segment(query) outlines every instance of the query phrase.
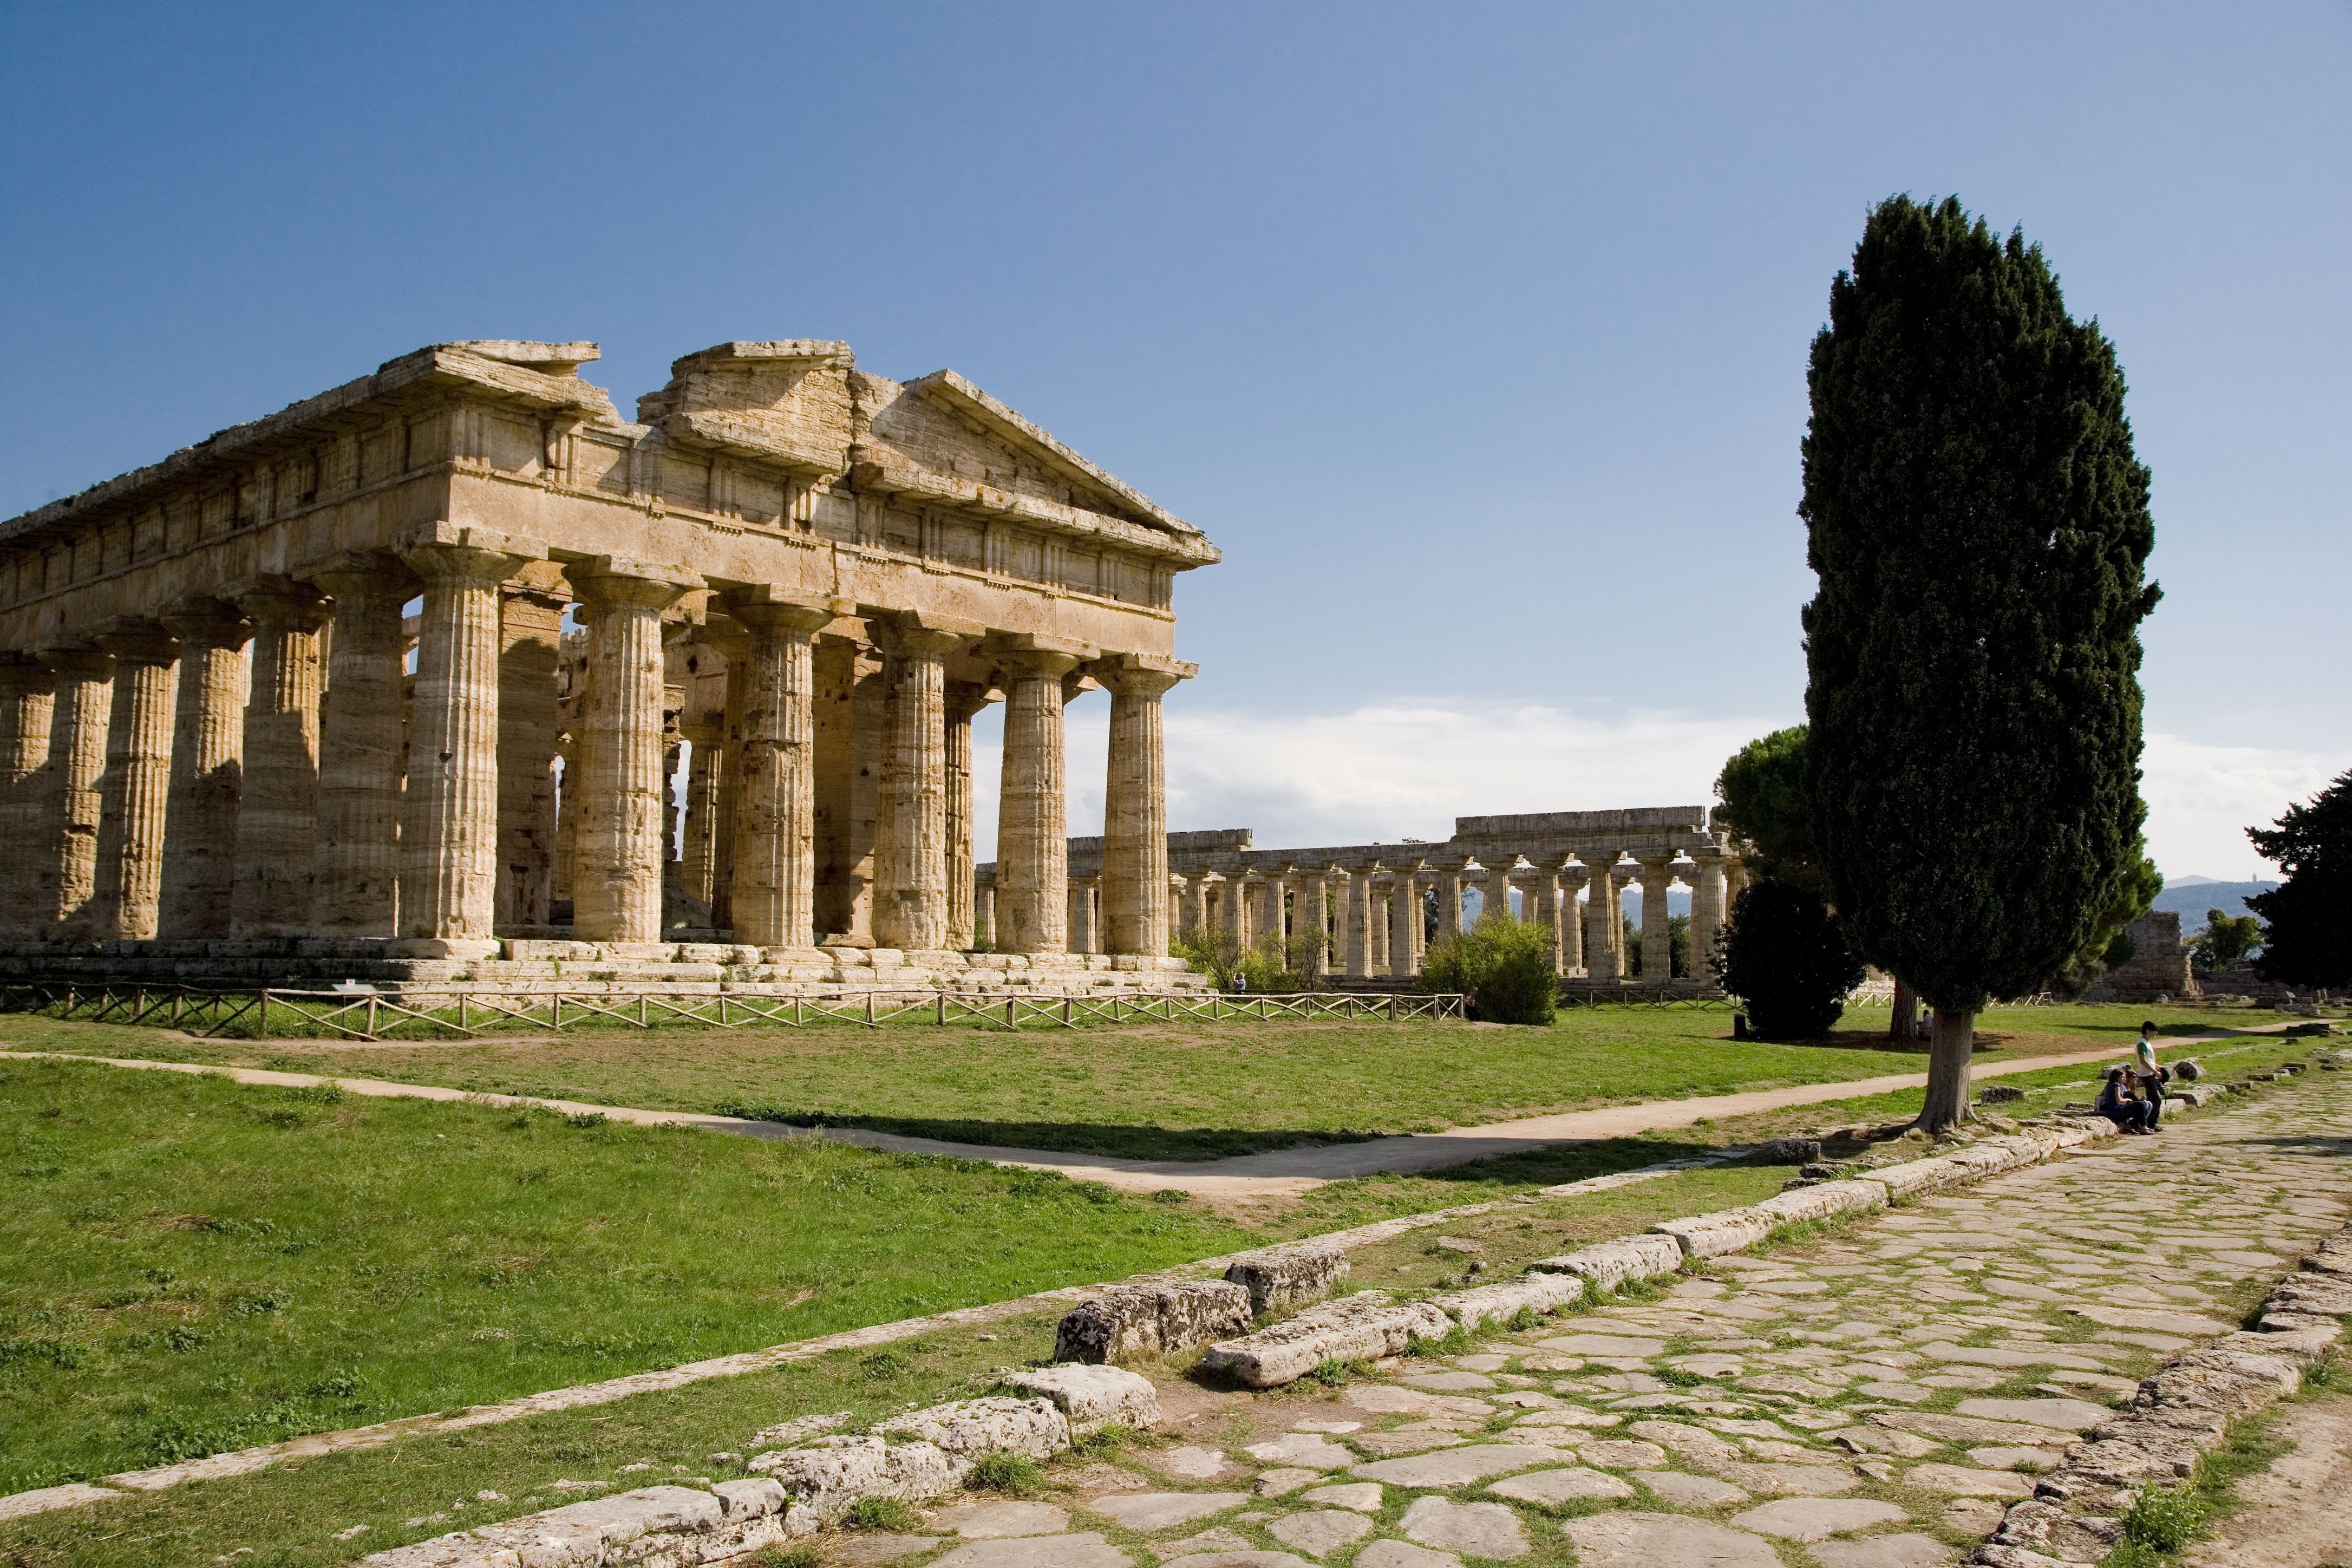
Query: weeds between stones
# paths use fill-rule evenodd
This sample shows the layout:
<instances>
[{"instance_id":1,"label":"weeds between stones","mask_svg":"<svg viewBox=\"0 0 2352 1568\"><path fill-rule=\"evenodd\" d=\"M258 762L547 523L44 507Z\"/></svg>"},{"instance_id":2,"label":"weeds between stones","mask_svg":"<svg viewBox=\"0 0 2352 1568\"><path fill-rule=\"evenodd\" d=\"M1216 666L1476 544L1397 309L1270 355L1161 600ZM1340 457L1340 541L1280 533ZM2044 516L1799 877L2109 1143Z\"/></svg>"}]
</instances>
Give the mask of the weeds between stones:
<instances>
[{"instance_id":1,"label":"weeds between stones","mask_svg":"<svg viewBox=\"0 0 2352 1568\"><path fill-rule=\"evenodd\" d=\"M992 1491L1020 1496L1034 1489L1041 1484L1042 1473L1036 1462L1024 1456L1004 1451L996 1451L981 1456L965 1481L970 1489Z\"/></svg>"},{"instance_id":2,"label":"weeds between stones","mask_svg":"<svg viewBox=\"0 0 2352 1568\"><path fill-rule=\"evenodd\" d=\"M844 1513L843 1521L850 1528L894 1532L912 1531L918 1522L917 1515L910 1505L899 1498L866 1497L856 1500Z\"/></svg>"},{"instance_id":3,"label":"weeds between stones","mask_svg":"<svg viewBox=\"0 0 2352 1568\"><path fill-rule=\"evenodd\" d=\"M803 1545L792 1546L770 1545L755 1555L744 1560L750 1568L819 1568L821 1558L814 1548Z\"/></svg>"},{"instance_id":4,"label":"weeds between stones","mask_svg":"<svg viewBox=\"0 0 2352 1568\"><path fill-rule=\"evenodd\" d=\"M2143 1486L2119 1517L2125 1538L2134 1544L2156 1552L2179 1552L2208 1524L2212 1511L2209 1503L2192 1490L2166 1489L2151 1484Z\"/></svg>"},{"instance_id":5,"label":"weeds between stones","mask_svg":"<svg viewBox=\"0 0 2352 1568\"><path fill-rule=\"evenodd\" d=\"M1074 1458L1097 1459L1108 1458L1145 1441L1147 1436L1124 1423L1111 1422L1093 1432L1075 1436L1068 1452Z\"/></svg>"}]
</instances>

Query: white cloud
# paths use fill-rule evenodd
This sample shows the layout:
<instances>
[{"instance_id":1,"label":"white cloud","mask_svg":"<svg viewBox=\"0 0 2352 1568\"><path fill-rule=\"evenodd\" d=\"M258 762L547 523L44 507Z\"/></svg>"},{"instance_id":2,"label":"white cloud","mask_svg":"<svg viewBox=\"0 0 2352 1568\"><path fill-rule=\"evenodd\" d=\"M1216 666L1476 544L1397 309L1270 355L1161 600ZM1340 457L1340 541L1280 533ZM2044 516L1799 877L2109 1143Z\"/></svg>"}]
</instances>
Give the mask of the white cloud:
<instances>
[{"instance_id":1,"label":"white cloud","mask_svg":"<svg viewBox=\"0 0 2352 1568\"><path fill-rule=\"evenodd\" d=\"M1171 705L1166 723L1170 826L1181 829L1249 826L1265 847L1447 837L1455 816L1712 803L1712 780L1736 748L1793 718L1699 718L1685 713L1633 710L1609 716L1538 704L1406 700L1333 714L1282 716ZM2289 802L2310 797L2345 762L2290 749L2213 745L2164 732L2148 736L2144 764L2151 851L2167 873L2236 879L2277 875L2245 842L2243 827L2274 819ZM1071 834L1100 832L1108 700L1090 694L1066 710ZM994 853L1001 706L982 719L975 739L976 844L982 858Z\"/></svg>"}]
</instances>

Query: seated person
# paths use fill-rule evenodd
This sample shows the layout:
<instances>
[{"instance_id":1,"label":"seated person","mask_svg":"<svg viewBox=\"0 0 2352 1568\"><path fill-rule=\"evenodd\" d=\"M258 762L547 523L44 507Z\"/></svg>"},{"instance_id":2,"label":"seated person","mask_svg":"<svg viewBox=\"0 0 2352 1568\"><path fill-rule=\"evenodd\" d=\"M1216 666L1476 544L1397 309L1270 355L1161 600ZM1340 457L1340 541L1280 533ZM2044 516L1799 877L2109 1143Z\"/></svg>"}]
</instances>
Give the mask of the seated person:
<instances>
[{"instance_id":1,"label":"seated person","mask_svg":"<svg viewBox=\"0 0 2352 1568\"><path fill-rule=\"evenodd\" d=\"M2125 1133L2142 1134L2150 1131L2154 1122L2154 1107L2133 1094L2124 1068L2117 1066L2107 1069L2102 1089L2095 1107L2097 1113L2115 1122Z\"/></svg>"}]
</instances>

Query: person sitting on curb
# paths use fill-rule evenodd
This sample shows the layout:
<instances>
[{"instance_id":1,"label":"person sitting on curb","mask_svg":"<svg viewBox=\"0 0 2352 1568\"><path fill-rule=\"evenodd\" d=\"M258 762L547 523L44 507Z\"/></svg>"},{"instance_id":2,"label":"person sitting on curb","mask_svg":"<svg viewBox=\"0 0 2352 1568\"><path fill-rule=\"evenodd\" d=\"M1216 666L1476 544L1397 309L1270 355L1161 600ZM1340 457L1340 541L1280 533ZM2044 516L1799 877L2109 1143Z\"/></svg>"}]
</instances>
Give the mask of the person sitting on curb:
<instances>
[{"instance_id":1,"label":"person sitting on curb","mask_svg":"<svg viewBox=\"0 0 2352 1568\"><path fill-rule=\"evenodd\" d=\"M2097 1113L2115 1122L2122 1132L2128 1134L2144 1134L2152 1131L2153 1107L2131 1094L2125 1068L2119 1066L2107 1068L2104 1084L2095 1107Z\"/></svg>"},{"instance_id":2,"label":"person sitting on curb","mask_svg":"<svg viewBox=\"0 0 2352 1568\"><path fill-rule=\"evenodd\" d=\"M2153 1019L2143 1022L2135 1048L2137 1083L2143 1101L2147 1104L2146 1125L2148 1131L2160 1131L2160 1121L2165 1100L2164 1084L2171 1080L2171 1071L2158 1062L2156 1052L2158 1026Z\"/></svg>"}]
</instances>

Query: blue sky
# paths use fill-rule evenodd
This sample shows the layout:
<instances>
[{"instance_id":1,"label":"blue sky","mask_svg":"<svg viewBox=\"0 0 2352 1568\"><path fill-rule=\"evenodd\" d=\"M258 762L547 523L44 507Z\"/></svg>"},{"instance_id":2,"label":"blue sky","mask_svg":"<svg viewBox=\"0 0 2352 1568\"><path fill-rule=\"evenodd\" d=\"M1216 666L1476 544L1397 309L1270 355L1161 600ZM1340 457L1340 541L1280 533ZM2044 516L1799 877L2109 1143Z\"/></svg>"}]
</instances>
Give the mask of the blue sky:
<instances>
[{"instance_id":1,"label":"blue sky","mask_svg":"<svg viewBox=\"0 0 2352 1568\"><path fill-rule=\"evenodd\" d=\"M1732 744L1801 714L1798 607L1811 591L1795 509L1806 346L1869 204L1893 191L1948 194L2046 247L2077 314L2096 315L2120 348L2141 455L2155 471L2162 605L2147 628L2151 837L2168 871L2242 877L2261 867L2236 832L2352 763L2337 601L2352 561L2344 478L2352 422L2352 6L63 6L0 2L0 516L16 513L439 340L588 337L624 409L681 353L729 337L841 337L886 375L953 366L1210 532L1227 560L1179 584L1181 649L1204 668L1171 701L1171 808L1178 826L1255 826L1261 844L1444 836L1454 814L1698 801ZM1074 707L1077 828L1099 814L1098 696Z\"/></svg>"}]
</instances>

